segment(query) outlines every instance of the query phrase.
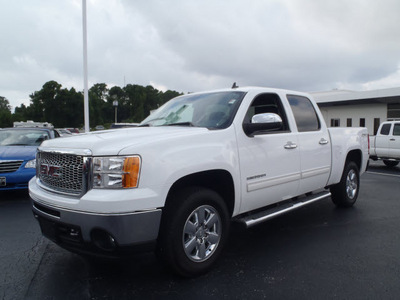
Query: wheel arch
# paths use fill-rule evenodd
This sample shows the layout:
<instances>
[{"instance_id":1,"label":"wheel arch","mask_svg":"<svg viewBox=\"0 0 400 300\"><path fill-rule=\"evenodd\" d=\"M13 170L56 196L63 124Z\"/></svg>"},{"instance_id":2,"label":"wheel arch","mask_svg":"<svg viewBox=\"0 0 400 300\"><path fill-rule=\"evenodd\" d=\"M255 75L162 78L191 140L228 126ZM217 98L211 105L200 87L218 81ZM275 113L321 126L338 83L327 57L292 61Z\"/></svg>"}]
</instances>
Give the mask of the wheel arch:
<instances>
[{"instance_id":1,"label":"wheel arch","mask_svg":"<svg viewBox=\"0 0 400 300\"><path fill-rule=\"evenodd\" d=\"M188 187L196 186L197 187L202 187L210 189L218 193L223 199L227 206L230 216L232 216L234 209L235 199L235 195L234 182L232 176L228 171L220 169L211 170L203 171L187 175L179 179L173 184L168 192L165 206L166 208L171 201L172 195L178 191Z\"/></svg>"},{"instance_id":2,"label":"wheel arch","mask_svg":"<svg viewBox=\"0 0 400 300\"><path fill-rule=\"evenodd\" d=\"M358 149L354 149L356 150L351 150L347 155L345 163L345 165L349 162L351 161L355 163L357 166L359 170L361 170L362 164L362 151Z\"/></svg>"},{"instance_id":3,"label":"wheel arch","mask_svg":"<svg viewBox=\"0 0 400 300\"><path fill-rule=\"evenodd\" d=\"M349 162L354 162L358 168L360 172L362 171L363 157L362 151L359 149L354 149L349 151L345 157L340 153L338 153L339 158L334 158L337 157L334 153L332 158L332 160L333 158L331 175L328 182L327 187L330 187L340 182L344 170L346 166Z\"/></svg>"}]
</instances>

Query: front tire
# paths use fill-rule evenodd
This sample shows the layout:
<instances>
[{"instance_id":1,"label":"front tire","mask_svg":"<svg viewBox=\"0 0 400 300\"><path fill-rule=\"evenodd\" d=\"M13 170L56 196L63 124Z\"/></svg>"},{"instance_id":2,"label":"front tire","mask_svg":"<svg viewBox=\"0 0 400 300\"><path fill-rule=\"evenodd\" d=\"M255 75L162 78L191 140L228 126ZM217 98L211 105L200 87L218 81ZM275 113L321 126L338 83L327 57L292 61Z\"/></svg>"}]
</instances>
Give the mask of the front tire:
<instances>
[{"instance_id":1,"label":"front tire","mask_svg":"<svg viewBox=\"0 0 400 300\"><path fill-rule=\"evenodd\" d=\"M225 203L221 196L213 190L193 187L195 188L187 188L177 193L169 200L163 216L160 234L158 251L159 255L166 265L179 275L186 277L191 277L200 275L205 273L214 265L220 254L227 239L230 223L229 213Z\"/></svg>"},{"instance_id":2,"label":"front tire","mask_svg":"<svg viewBox=\"0 0 400 300\"><path fill-rule=\"evenodd\" d=\"M331 197L334 204L339 207L349 207L353 206L356 201L358 197L360 182L360 178L358 166L353 162L350 161L345 164L344 170L340 182L330 188L331 193Z\"/></svg>"}]
</instances>

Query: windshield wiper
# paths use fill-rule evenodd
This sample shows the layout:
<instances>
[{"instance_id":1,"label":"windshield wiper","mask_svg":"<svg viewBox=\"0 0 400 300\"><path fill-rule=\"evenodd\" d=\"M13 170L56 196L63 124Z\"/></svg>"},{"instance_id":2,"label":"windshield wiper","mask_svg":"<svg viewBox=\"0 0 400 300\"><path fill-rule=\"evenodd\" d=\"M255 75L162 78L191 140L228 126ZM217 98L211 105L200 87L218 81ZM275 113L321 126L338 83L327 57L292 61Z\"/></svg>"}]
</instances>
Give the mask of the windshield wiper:
<instances>
[{"instance_id":1,"label":"windshield wiper","mask_svg":"<svg viewBox=\"0 0 400 300\"><path fill-rule=\"evenodd\" d=\"M163 120L166 118L162 117L159 117L161 118L156 118L149 120L144 124L142 125L137 126L140 127L151 127L154 126L150 124L153 123L155 121Z\"/></svg>"},{"instance_id":2,"label":"windshield wiper","mask_svg":"<svg viewBox=\"0 0 400 300\"><path fill-rule=\"evenodd\" d=\"M182 126L197 127L191 122L178 122L176 123L170 123L159 125L158 125L155 127L162 126ZM152 127L154 126L149 123L145 123L147 124L140 125L137 127Z\"/></svg>"},{"instance_id":3,"label":"windshield wiper","mask_svg":"<svg viewBox=\"0 0 400 300\"><path fill-rule=\"evenodd\" d=\"M164 124L164 126L184 126L195 127L195 125L191 122L180 122L176 123Z\"/></svg>"}]
</instances>

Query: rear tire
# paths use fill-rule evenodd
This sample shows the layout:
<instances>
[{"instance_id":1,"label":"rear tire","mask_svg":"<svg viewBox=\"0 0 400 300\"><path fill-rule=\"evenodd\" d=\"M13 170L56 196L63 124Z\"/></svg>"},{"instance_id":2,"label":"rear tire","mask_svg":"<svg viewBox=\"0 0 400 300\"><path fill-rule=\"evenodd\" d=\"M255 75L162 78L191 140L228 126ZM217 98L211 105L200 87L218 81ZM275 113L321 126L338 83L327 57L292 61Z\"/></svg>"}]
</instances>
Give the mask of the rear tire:
<instances>
[{"instance_id":1,"label":"rear tire","mask_svg":"<svg viewBox=\"0 0 400 300\"><path fill-rule=\"evenodd\" d=\"M360 179L359 170L357 166L354 162L350 161L345 164L343 173L340 182L330 188L331 193L331 197L334 204L339 207L349 207L353 206L356 201L358 197L360 183Z\"/></svg>"},{"instance_id":2,"label":"rear tire","mask_svg":"<svg viewBox=\"0 0 400 300\"><path fill-rule=\"evenodd\" d=\"M396 166L400 163L398 161L384 160L383 159L383 163L388 167L391 168Z\"/></svg>"},{"instance_id":3,"label":"rear tire","mask_svg":"<svg viewBox=\"0 0 400 300\"><path fill-rule=\"evenodd\" d=\"M193 277L206 273L214 264L218 258L226 242L230 224L230 218L225 202L219 194L212 190L199 187L187 188L177 193L170 199L164 212L161 227L158 249L159 256L167 266L179 275L186 277Z\"/></svg>"}]
</instances>

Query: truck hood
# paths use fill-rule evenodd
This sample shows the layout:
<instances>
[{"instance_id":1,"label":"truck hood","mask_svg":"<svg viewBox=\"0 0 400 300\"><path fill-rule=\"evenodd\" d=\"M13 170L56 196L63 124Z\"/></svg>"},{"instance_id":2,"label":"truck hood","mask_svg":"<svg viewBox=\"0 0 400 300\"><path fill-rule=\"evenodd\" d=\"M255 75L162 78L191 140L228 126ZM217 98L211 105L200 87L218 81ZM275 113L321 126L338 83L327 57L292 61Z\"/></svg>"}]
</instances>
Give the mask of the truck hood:
<instances>
[{"instance_id":1,"label":"truck hood","mask_svg":"<svg viewBox=\"0 0 400 300\"><path fill-rule=\"evenodd\" d=\"M151 144L157 144L165 142L170 143L175 139L188 138L188 144L195 136L205 134L210 131L205 128L186 127L166 126L160 127L141 127L100 131L91 133L81 134L70 137L53 139L43 142L39 149L50 148L67 150L70 149L89 149L94 156L99 155L117 155L126 148L132 148L137 151L143 146L151 146Z\"/></svg>"},{"instance_id":2,"label":"truck hood","mask_svg":"<svg viewBox=\"0 0 400 300\"><path fill-rule=\"evenodd\" d=\"M37 146L0 146L0 160L31 160L35 158L36 152L37 150Z\"/></svg>"}]
</instances>

